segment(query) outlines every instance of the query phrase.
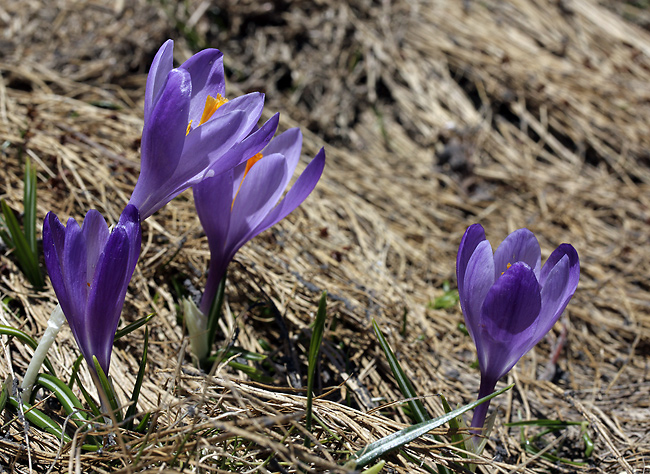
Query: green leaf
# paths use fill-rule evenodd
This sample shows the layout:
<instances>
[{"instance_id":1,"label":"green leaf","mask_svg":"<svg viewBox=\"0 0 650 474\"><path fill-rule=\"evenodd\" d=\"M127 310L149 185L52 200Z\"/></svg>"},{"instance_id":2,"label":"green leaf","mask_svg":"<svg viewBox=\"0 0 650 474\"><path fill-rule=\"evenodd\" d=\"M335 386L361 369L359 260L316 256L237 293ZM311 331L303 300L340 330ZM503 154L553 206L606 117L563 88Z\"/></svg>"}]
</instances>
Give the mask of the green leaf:
<instances>
[{"instance_id":1,"label":"green leaf","mask_svg":"<svg viewBox=\"0 0 650 474\"><path fill-rule=\"evenodd\" d=\"M76 382L83 395L84 399L95 417L101 417L102 414L98 407L90 395L87 391L83 386L79 378L78 373L74 373L73 378Z\"/></svg>"},{"instance_id":2,"label":"green leaf","mask_svg":"<svg viewBox=\"0 0 650 474\"><path fill-rule=\"evenodd\" d=\"M405 398L409 399L408 405L414 418L419 424L429 419L429 415L420 399L418 397L410 381L407 377L388 343L375 320L372 320L373 329L378 339L380 345L385 354L392 372L397 381L399 387L402 394Z\"/></svg>"},{"instance_id":3,"label":"green leaf","mask_svg":"<svg viewBox=\"0 0 650 474\"><path fill-rule=\"evenodd\" d=\"M449 421L449 426L452 432L451 437L452 443L459 447L463 450L466 450L466 448L463 435L459 434L458 431L461 427L458 418L454 418ZM452 410L444 396L440 395L442 405L445 413L450 413ZM460 455L465 458L468 456L465 453L461 452Z\"/></svg>"},{"instance_id":4,"label":"green leaf","mask_svg":"<svg viewBox=\"0 0 650 474\"><path fill-rule=\"evenodd\" d=\"M356 468L361 468L374 461L381 456L410 442L424 435L433 429L441 426L448 422L452 419L501 394L510 389L514 384L508 386L489 395L437 418L411 426L383 438L369 445L355 454L356 458L352 462Z\"/></svg>"},{"instance_id":5,"label":"green leaf","mask_svg":"<svg viewBox=\"0 0 650 474\"><path fill-rule=\"evenodd\" d=\"M30 248L33 255L37 255L36 234L36 205L37 201L36 170L31 167L30 159L27 159L25 163L24 192L23 202L24 208L24 218L23 222L24 226L24 233Z\"/></svg>"},{"instance_id":6,"label":"green leaf","mask_svg":"<svg viewBox=\"0 0 650 474\"><path fill-rule=\"evenodd\" d=\"M137 320L121 329L117 331L113 340L117 340L127 335L146 324L154 317L156 313L152 313L148 315Z\"/></svg>"},{"instance_id":7,"label":"green leaf","mask_svg":"<svg viewBox=\"0 0 650 474\"><path fill-rule=\"evenodd\" d=\"M68 387L71 389L73 388L74 384L77 379L77 375L80 368L80 365L83 358L83 355L79 355L73 364L70 379L68 383Z\"/></svg>"},{"instance_id":8,"label":"green leaf","mask_svg":"<svg viewBox=\"0 0 650 474\"><path fill-rule=\"evenodd\" d=\"M306 429L311 433L313 396L313 390L316 370L325 327L326 315L327 293L323 290L319 303L318 309L312 331L308 357L308 378L307 395L306 418ZM309 446L309 438L305 438L305 445Z\"/></svg>"},{"instance_id":9,"label":"green leaf","mask_svg":"<svg viewBox=\"0 0 650 474\"><path fill-rule=\"evenodd\" d=\"M68 414L74 419L80 421L83 426L87 420L87 415L80 401L66 384L54 376L47 374L39 374L35 383L49 390L54 394Z\"/></svg>"},{"instance_id":10,"label":"green leaf","mask_svg":"<svg viewBox=\"0 0 650 474\"><path fill-rule=\"evenodd\" d=\"M144 335L144 342L143 353L137 377L131 397L131 404L127 410L125 417L127 421L126 425L126 429L132 429L133 425L133 419L137 410L137 404L139 397L140 391L143 381L146 365L148 353L148 330L146 327Z\"/></svg>"},{"instance_id":11,"label":"green leaf","mask_svg":"<svg viewBox=\"0 0 650 474\"><path fill-rule=\"evenodd\" d=\"M28 280L34 287L39 288L45 284L39 267L37 254L32 252L29 243L21 230L15 214L9 207L4 200L0 200L0 207L2 211L6 225L9 231L14 247L15 254L18 264Z\"/></svg>"},{"instance_id":12,"label":"green leaf","mask_svg":"<svg viewBox=\"0 0 650 474\"><path fill-rule=\"evenodd\" d=\"M0 325L0 335L4 335L16 337L18 339L22 342L29 346L34 350L38 347L38 342L30 336L24 332L18 329L8 326ZM47 357L44 359L44 364L49 372L53 374L55 373L54 369L51 363Z\"/></svg>"},{"instance_id":13,"label":"green leaf","mask_svg":"<svg viewBox=\"0 0 650 474\"><path fill-rule=\"evenodd\" d=\"M386 461L382 460L373 466L363 471L361 474L379 474L384 466Z\"/></svg>"},{"instance_id":14,"label":"green leaf","mask_svg":"<svg viewBox=\"0 0 650 474\"><path fill-rule=\"evenodd\" d=\"M0 412L1 414L4 410L9 396L9 388L11 385L13 380L10 374L6 379L4 383L2 385L2 389L0 393Z\"/></svg>"},{"instance_id":15,"label":"green leaf","mask_svg":"<svg viewBox=\"0 0 650 474\"><path fill-rule=\"evenodd\" d=\"M106 395L110 408L118 422L122 421L122 414L114 391L112 385L101 367L96 357L93 354L93 360L96 372L97 377L99 380L101 387L97 387L103 389L105 395Z\"/></svg>"}]
</instances>

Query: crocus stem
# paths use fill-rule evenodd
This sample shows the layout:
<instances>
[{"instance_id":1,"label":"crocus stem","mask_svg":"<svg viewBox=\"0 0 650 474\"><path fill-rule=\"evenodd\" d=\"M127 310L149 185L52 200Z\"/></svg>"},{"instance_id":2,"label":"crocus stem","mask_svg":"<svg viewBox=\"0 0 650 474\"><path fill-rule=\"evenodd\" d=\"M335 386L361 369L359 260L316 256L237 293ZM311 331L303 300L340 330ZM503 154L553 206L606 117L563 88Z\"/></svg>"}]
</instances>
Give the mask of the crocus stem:
<instances>
[{"instance_id":1,"label":"crocus stem","mask_svg":"<svg viewBox=\"0 0 650 474\"><path fill-rule=\"evenodd\" d=\"M31 395L34 383L48 351L55 339L59 331L66 319L60 305L57 305L53 311L48 321L48 325L35 351L32 359L25 374L21 387L23 389L22 398L23 403L28 403L29 399Z\"/></svg>"},{"instance_id":2,"label":"crocus stem","mask_svg":"<svg viewBox=\"0 0 650 474\"><path fill-rule=\"evenodd\" d=\"M471 431L475 434L480 434L484 425L490 403L490 400L489 400L476 407L472 419L471 426L477 428ZM496 385L496 381L488 380L482 376L479 390L478 399L480 399L493 393Z\"/></svg>"},{"instance_id":3,"label":"crocus stem","mask_svg":"<svg viewBox=\"0 0 650 474\"><path fill-rule=\"evenodd\" d=\"M226 272L224 272L217 288L216 294L210 308L207 324L208 326L208 345L209 349L208 352L210 352L213 345L219 319L221 314L221 310L223 303L225 290L226 276Z\"/></svg>"}]
</instances>

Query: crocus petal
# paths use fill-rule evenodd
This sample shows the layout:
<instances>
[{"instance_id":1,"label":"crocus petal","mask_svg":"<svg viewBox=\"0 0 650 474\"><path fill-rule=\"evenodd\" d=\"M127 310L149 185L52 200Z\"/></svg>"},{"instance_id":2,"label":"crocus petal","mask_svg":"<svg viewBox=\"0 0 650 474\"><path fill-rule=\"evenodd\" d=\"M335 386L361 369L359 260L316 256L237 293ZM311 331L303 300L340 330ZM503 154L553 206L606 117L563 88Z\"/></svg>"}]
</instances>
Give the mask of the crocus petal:
<instances>
[{"instance_id":1,"label":"crocus petal","mask_svg":"<svg viewBox=\"0 0 650 474\"><path fill-rule=\"evenodd\" d=\"M79 226L74 219L70 218L67 223L66 228L65 239L62 262L64 283L66 287L68 296L72 303L74 309L73 314L76 316L80 313L79 308L84 308L87 299L89 278L93 275L87 275L87 266L86 262L87 248L85 239Z\"/></svg>"},{"instance_id":2,"label":"crocus petal","mask_svg":"<svg viewBox=\"0 0 650 474\"><path fill-rule=\"evenodd\" d=\"M108 225L101 214L96 210L92 209L86 213L82 226L82 232L86 245L87 252L86 259L86 275L94 275L96 266L100 255L104 248L109 235Z\"/></svg>"},{"instance_id":3,"label":"crocus petal","mask_svg":"<svg viewBox=\"0 0 650 474\"><path fill-rule=\"evenodd\" d=\"M325 152L322 147L315 158L311 161L280 203L272 210L254 230L255 236L271 227L283 219L300 205L309 195L313 190L321 177L325 164Z\"/></svg>"},{"instance_id":4,"label":"crocus petal","mask_svg":"<svg viewBox=\"0 0 650 474\"><path fill-rule=\"evenodd\" d=\"M516 262L524 262L531 268L538 279L539 279L541 264L541 252L538 241L533 233L527 229L523 228L515 231L508 235L494 253L496 278L508 269L508 264L512 265Z\"/></svg>"},{"instance_id":5,"label":"crocus petal","mask_svg":"<svg viewBox=\"0 0 650 474\"><path fill-rule=\"evenodd\" d=\"M189 75L186 70L174 69L168 74L168 79L149 121L145 123L142 139L141 162L141 169L139 178L129 202L138 208L143 219L155 212L154 208L161 207L153 195L160 192L169 178L178 167L184 145L188 120L189 98L191 91L191 84Z\"/></svg>"},{"instance_id":6,"label":"crocus petal","mask_svg":"<svg viewBox=\"0 0 650 474\"><path fill-rule=\"evenodd\" d=\"M302 134L299 128L293 128L284 132L271 141L264 151L265 154L280 153L286 157L288 172L287 179L290 180L294 173L296 167L299 161L302 147ZM287 182L284 187L289 183Z\"/></svg>"},{"instance_id":7,"label":"crocus petal","mask_svg":"<svg viewBox=\"0 0 650 474\"><path fill-rule=\"evenodd\" d=\"M218 49L206 49L194 55L182 64L179 68L188 72L191 77L192 89L191 103L189 116L197 126L203 113L208 95L216 98L217 94L225 95L225 82L223 64L223 55Z\"/></svg>"},{"instance_id":8,"label":"crocus petal","mask_svg":"<svg viewBox=\"0 0 650 474\"><path fill-rule=\"evenodd\" d=\"M207 236L210 249L210 265L200 307L202 312L207 315L222 277L230 261L227 256L228 250L225 246L228 238L231 216L233 170L206 179L193 187L195 206L202 226Z\"/></svg>"},{"instance_id":9,"label":"crocus petal","mask_svg":"<svg viewBox=\"0 0 650 474\"><path fill-rule=\"evenodd\" d=\"M246 122L243 127L247 130L247 135L256 126L262 113L264 104L265 96L263 93L253 92L243 96L237 97L227 102L221 106L207 123L214 118L222 115L226 115L238 111L246 113Z\"/></svg>"},{"instance_id":10,"label":"crocus petal","mask_svg":"<svg viewBox=\"0 0 650 474\"><path fill-rule=\"evenodd\" d=\"M144 113L144 121L148 122L152 111L157 103L157 98L165 83L168 75L173 67L173 41L170 39L165 42L158 51L153 60L147 79L145 92Z\"/></svg>"},{"instance_id":11,"label":"crocus petal","mask_svg":"<svg viewBox=\"0 0 650 474\"><path fill-rule=\"evenodd\" d=\"M63 261L63 253L65 238L65 228L56 215L52 212L48 212L45 218L43 226L43 247L45 264L53 286L62 309L66 313L70 314L71 310L71 303L63 277L63 271L61 265Z\"/></svg>"},{"instance_id":12,"label":"crocus petal","mask_svg":"<svg viewBox=\"0 0 650 474\"><path fill-rule=\"evenodd\" d=\"M481 342L478 337L479 327L479 320L483 303L487 294L494 282L494 263L491 245L487 239L479 242L466 265L465 278L463 284L458 286L463 288L463 292L459 292L459 297L464 315L465 319L466 327L478 348Z\"/></svg>"},{"instance_id":13,"label":"crocus petal","mask_svg":"<svg viewBox=\"0 0 650 474\"><path fill-rule=\"evenodd\" d=\"M96 356L104 372L108 373L111 352L115 333L124 301L123 288L127 285L131 275L126 273L129 260L129 243L126 231L120 227L115 227L108 240L104 251L100 257L94 277L87 307L86 316L83 320L83 330L79 332L80 341L86 345L84 356L92 368L92 355Z\"/></svg>"},{"instance_id":14,"label":"crocus petal","mask_svg":"<svg viewBox=\"0 0 650 474\"><path fill-rule=\"evenodd\" d=\"M539 318L539 323L531 348L547 334L560 317L576 290L579 278L580 268L578 254L570 244L561 244L551 255L545 264L542 270L543 281L541 294L542 300L542 306Z\"/></svg>"},{"instance_id":15,"label":"crocus petal","mask_svg":"<svg viewBox=\"0 0 650 474\"><path fill-rule=\"evenodd\" d=\"M250 231L256 228L262 220L276 204L280 198L284 190L281 186L288 171L284 157L278 153L273 155L266 156L252 167L242 183L232 207L231 225L226 246L233 254L248 240L253 237Z\"/></svg>"},{"instance_id":16,"label":"crocus petal","mask_svg":"<svg viewBox=\"0 0 650 474\"><path fill-rule=\"evenodd\" d=\"M479 243L486 240L485 232L483 228L480 224L473 224L467 228L462 238L457 256L456 270L457 272L457 282L459 293L464 295L464 283L467 266L470 259Z\"/></svg>"},{"instance_id":17,"label":"crocus petal","mask_svg":"<svg viewBox=\"0 0 650 474\"><path fill-rule=\"evenodd\" d=\"M132 275L140 255L141 245L141 221L138 209L132 205L127 205L123 211L116 225L116 228L123 228L127 235L129 243L129 259L127 267L127 272Z\"/></svg>"},{"instance_id":18,"label":"crocus petal","mask_svg":"<svg viewBox=\"0 0 650 474\"><path fill-rule=\"evenodd\" d=\"M487 293L481 311L479 326L481 333L480 337L483 342L479 357L481 373L491 379L497 380L511 369L526 351L529 342L536 330L541 304L540 286L532 269L523 262L517 262L502 275L497 280Z\"/></svg>"}]
</instances>

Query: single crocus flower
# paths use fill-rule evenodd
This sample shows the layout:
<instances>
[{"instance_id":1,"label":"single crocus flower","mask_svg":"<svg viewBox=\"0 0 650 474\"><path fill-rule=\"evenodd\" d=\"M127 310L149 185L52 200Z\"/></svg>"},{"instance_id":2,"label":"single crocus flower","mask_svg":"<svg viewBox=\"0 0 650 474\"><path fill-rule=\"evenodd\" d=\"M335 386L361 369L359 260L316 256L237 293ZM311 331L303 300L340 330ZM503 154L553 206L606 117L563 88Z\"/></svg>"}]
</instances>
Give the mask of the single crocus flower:
<instances>
[{"instance_id":1,"label":"single crocus flower","mask_svg":"<svg viewBox=\"0 0 650 474\"><path fill-rule=\"evenodd\" d=\"M143 221L184 190L201 180L209 167L217 174L231 168L239 163L232 154L226 154L233 145L243 140L255 127L261 115L265 95L258 93L251 93L228 101L226 95L222 53L215 49L206 49L194 55L177 68L173 68L173 41L168 39L157 53L153 61L146 83L144 110L144 124L141 148L141 166L140 175L130 200L139 210Z\"/></svg>"},{"instance_id":2,"label":"single crocus flower","mask_svg":"<svg viewBox=\"0 0 650 474\"><path fill-rule=\"evenodd\" d=\"M207 315L228 265L238 251L244 244L288 215L307 198L320 178L325 164L325 151L321 149L280 202L280 199L293 175L299 160L302 146L302 133L296 128L285 132L271 140L261 152L251 147L245 148L250 152L249 159L231 170L206 179L193 188L196 210L208 240L211 258L207 281L200 305L200 310ZM268 137L267 125L250 136L258 135ZM257 146L266 140L255 140Z\"/></svg>"},{"instance_id":3,"label":"single crocus flower","mask_svg":"<svg viewBox=\"0 0 650 474\"><path fill-rule=\"evenodd\" d=\"M550 330L561 315L572 297L577 287L580 271L579 259L576 251L570 244L562 244L554 250L542 268L540 246L534 234L526 228L516 230L505 239L494 253L481 225L475 224L467 228L460 245L457 258L457 276L459 296L467 328L477 348L481 379L478 399L488 395L494 391L497 381L509 371L521 357L539 342ZM483 427L490 402L477 406L472 421L472 427Z\"/></svg>"},{"instance_id":4,"label":"single crocus flower","mask_svg":"<svg viewBox=\"0 0 650 474\"><path fill-rule=\"evenodd\" d=\"M54 213L49 212L45 219L43 229L43 242L45 263L57 297L79 347L90 368L94 371L93 355L97 359L103 371L108 374L113 343L127 289L140 253L141 241L140 219L137 207L128 204L111 232L106 222L97 210L89 210L81 227L71 217L65 227Z\"/></svg>"}]
</instances>

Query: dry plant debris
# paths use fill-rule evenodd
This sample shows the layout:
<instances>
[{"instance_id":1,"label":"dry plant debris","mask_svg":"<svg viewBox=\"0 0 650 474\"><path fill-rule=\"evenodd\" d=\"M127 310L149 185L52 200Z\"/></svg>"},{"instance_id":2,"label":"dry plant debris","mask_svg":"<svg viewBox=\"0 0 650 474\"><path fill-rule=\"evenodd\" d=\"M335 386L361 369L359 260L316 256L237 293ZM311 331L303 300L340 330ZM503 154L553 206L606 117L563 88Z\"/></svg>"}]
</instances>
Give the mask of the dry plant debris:
<instances>
[{"instance_id":1,"label":"dry plant debris","mask_svg":"<svg viewBox=\"0 0 650 474\"><path fill-rule=\"evenodd\" d=\"M38 169L39 220L51 209L61 216L79 217L94 207L115 222L137 178L145 71L158 46L169 36L176 40L179 63L201 47L217 47L225 53L230 92L262 91L267 94L267 113L282 112L281 127L301 126L306 134L304 153L311 156L323 145L329 156L323 180L306 203L283 223L245 246L229 279L223 334L248 350L262 351L260 340L269 345L274 381L261 386L223 365L210 377L193 368L176 311L172 281L186 279L200 288L209 253L188 193L148 220L144 228L143 250L123 313L125 323L152 312L150 360L139 409L152 413L155 427L147 436L115 432L116 447L90 455L33 429L26 432L18 419L2 427L0 465L14 472L139 472L153 467L161 472L342 472L347 454L409 422L398 402L402 398L369 326L376 317L431 413L442 413L436 394L443 393L453 405L473 400L478 382L473 344L458 328L460 308L432 310L428 303L441 294L443 281L455 281L455 253L465 227L479 221L496 242L523 225L540 237L543 258L562 241L577 247L583 268L579 289L556 331L519 363L510 376L517 388L491 404L500 414L480 469L486 472L645 472L650 458L650 310L650 133L650 39L647 2L494 0L454 2L438 0L356 1L115 1L28 0L0 3L0 147L2 155L0 194L14 209L21 210L23 161L29 157ZM596 449L584 467L555 464L521 449L518 429L505 427L504 422L540 418L587 421ZM0 257L1 323L19 327L38 338L56 301L53 291L34 293L7 252ZM314 406L322 425L314 434L315 449L302 446L305 360L310 325L321 289L330 294L320 389L336 388ZM117 342L111 371L123 401L133 386L142 349L141 332ZM22 374L31 357L29 349L3 336L1 375ZM69 329L63 330L49 355L64 380L78 352ZM453 453L425 440L409 446L408 453L432 465ZM397 453L389 457L385 472L427 472ZM580 458L580 434L570 430L561 455ZM564 329L567 342L559 354L551 354Z\"/></svg>"}]
</instances>

